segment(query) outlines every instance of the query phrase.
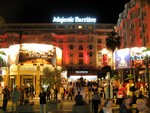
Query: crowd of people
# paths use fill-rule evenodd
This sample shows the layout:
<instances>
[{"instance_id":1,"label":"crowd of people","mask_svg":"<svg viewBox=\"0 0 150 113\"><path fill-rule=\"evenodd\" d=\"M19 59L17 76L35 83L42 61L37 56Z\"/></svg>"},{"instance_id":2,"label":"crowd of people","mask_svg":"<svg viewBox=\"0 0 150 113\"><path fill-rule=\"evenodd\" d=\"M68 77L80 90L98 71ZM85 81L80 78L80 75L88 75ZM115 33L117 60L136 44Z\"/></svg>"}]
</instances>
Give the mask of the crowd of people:
<instances>
[{"instance_id":1,"label":"crowd of people","mask_svg":"<svg viewBox=\"0 0 150 113\"><path fill-rule=\"evenodd\" d=\"M1 85L0 83L0 96L1 100L3 100L2 110L5 112L6 110L6 106L7 108L8 101L12 101L12 111L16 111L16 106L19 104L26 104L30 102L24 100L28 100L28 98L34 99L32 98L35 97L34 91L34 87L33 85L27 86L29 85L24 86L24 84L22 87L18 88L17 86L11 89L6 85L5 85L4 89ZM25 102L27 103L24 103Z\"/></svg>"},{"instance_id":2,"label":"crowd of people","mask_svg":"<svg viewBox=\"0 0 150 113\"><path fill-rule=\"evenodd\" d=\"M133 113L134 110L137 113L149 113L150 111L150 105L149 101L147 97L143 92L144 91L140 90L139 91L137 95L134 91L135 90L131 90L131 86L129 92L126 87L128 87L127 85L125 86L121 84L117 87L117 89L115 93L113 91L113 98L111 97L106 96L106 90L103 86L103 91L102 88L98 84L94 82L90 82L90 83L82 85L78 83L76 84L70 84L66 87L59 87L51 88L49 85L45 88L41 88L41 92L39 93L40 103L40 111L44 111L45 113L45 106L47 101L52 100L66 100L74 101L75 105L79 105L79 106L87 104L92 106L92 111L95 113L113 113L113 106L118 104L119 108L119 113ZM6 85L4 88L0 89L0 94L3 94L3 104L2 108L5 112L6 110L7 104L10 99L12 102L12 110L15 111L15 109L18 104L19 101L21 103L19 104L24 104L24 100L29 98L31 99L35 96L34 91L34 87L33 85L27 86L22 86L21 88L15 87L11 91ZM130 84L128 85L132 86L134 85ZM99 109L101 105L102 109ZM132 106L137 106L135 107Z\"/></svg>"}]
</instances>

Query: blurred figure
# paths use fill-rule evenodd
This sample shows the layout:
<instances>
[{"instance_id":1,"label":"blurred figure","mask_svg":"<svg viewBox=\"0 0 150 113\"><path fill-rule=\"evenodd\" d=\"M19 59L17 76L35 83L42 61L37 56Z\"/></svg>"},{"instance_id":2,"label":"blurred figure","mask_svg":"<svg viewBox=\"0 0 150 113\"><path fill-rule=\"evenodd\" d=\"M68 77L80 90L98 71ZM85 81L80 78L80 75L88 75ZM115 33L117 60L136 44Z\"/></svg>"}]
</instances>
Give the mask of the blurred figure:
<instances>
[{"instance_id":1,"label":"blurred figure","mask_svg":"<svg viewBox=\"0 0 150 113\"><path fill-rule=\"evenodd\" d=\"M29 89L31 98L32 100L34 96L35 98L34 91L34 86L32 84L30 87L30 91Z\"/></svg>"},{"instance_id":2,"label":"blurred figure","mask_svg":"<svg viewBox=\"0 0 150 113\"><path fill-rule=\"evenodd\" d=\"M120 82L117 94L117 100L116 104L119 104L121 106L123 99L126 95L126 88L124 87L123 86Z\"/></svg>"},{"instance_id":3,"label":"blurred figure","mask_svg":"<svg viewBox=\"0 0 150 113\"><path fill-rule=\"evenodd\" d=\"M0 100L2 100L3 96L2 94L3 88L0 82Z\"/></svg>"},{"instance_id":4,"label":"blurred figure","mask_svg":"<svg viewBox=\"0 0 150 113\"><path fill-rule=\"evenodd\" d=\"M61 89L60 90L61 100L64 100L64 96L65 90L63 86L59 88Z\"/></svg>"},{"instance_id":5,"label":"blurred figure","mask_svg":"<svg viewBox=\"0 0 150 113\"><path fill-rule=\"evenodd\" d=\"M147 102L143 99L145 98L139 98L138 100L137 98L136 105L137 109L136 113L143 113L144 110L147 109Z\"/></svg>"},{"instance_id":6,"label":"blurred figure","mask_svg":"<svg viewBox=\"0 0 150 113\"><path fill-rule=\"evenodd\" d=\"M106 99L105 103L104 103L103 107L99 113L113 113L112 110L111 106L112 106L113 101L110 99Z\"/></svg>"},{"instance_id":7,"label":"blurred figure","mask_svg":"<svg viewBox=\"0 0 150 113\"><path fill-rule=\"evenodd\" d=\"M78 93L75 98L75 102L77 102L74 104L80 106L83 105L83 98L81 94L80 95L80 91L78 91Z\"/></svg>"},{"instance_id":8,"label":"blurred figure","mask_svg":"<svg viewBox=\"0 0 150 113\"><path fill-rule=\"evenodd\" d=\"M92 99L93 93L91 89L90 87L87 95L87 99L89 103L90 105L92 101Z\"/></svg>"},{"instance_id":9,"label":"blurred figure","mask_svg":"<svg viewBox=\"0 0 150 113\"><path fill-rule=\"evenodd\" d=\"M10 98L10 92L7 86L8 85L6 85L2 92L3 94L3 104L2 109L5 113L7 105L8 101Z\"/></svg>"},{"instance_id":10,"label":"blurred figure","mask_svg":"<svg viewBox=\"0 0 150 113\"><path fill-rule=\"evenodd\" d=\"M126 96L126 98L125 96L122 104L120 108L120 113L132 113L131 105L132 101L132 100L131 96Z\"/></svg>"},{"instance_id":11,"label":"blurred figure","mask_svg":"<svg viewBox=\"0 0 150 113\"><path fill-rule=\"evenodd\" d=\"M40 113L46 113L46 91L45 93L44 88L42 88L40 94L39 93L40 101Z\"/></svg>"},{"instance_id":12,"label":"blurred figure","mask_svg":"<svg viewBox=\"0 0 150 113\"><path fill-rule=\"evenodd\" d=\"M14 87L14 88L11 95L12 97L12 111L14 112L17 105L18 105L18 101L19 101L21 97L21 92L17 89L19 88Z\"/></svg>"},{"instance_id":13,"label":"blurred figure","mask_svg":"<svg viewBox=\"0 0 150 113\"><path fill-rule=\"evenodd\" d=\"M100 103L101 105L101 100L100 96L98 92L98 89L95 89L93 96L92 102L94 111L94 113L98 113L98 107Z\"/></svg>"},{"instance_id":14,"label":"blurred figure","mask_svg":"<svg viewBox=\"0 0 150 113\"><path fill-rule=\"evenodd\" d=\"M144 98L144 96L142 92L143 91L139 91L138 99L139 98Z\"/></svg>"},{"instance_id":15,"label":"blurred figure","mask_svg":"<svg viewBox=\"0 0 150 113\"><path fill-rule=\"evenodd\" d=\"M136 104L137 96L136 97L135 92L133 92L132 95L132 104Z\"/></svg>"}]
</instances>

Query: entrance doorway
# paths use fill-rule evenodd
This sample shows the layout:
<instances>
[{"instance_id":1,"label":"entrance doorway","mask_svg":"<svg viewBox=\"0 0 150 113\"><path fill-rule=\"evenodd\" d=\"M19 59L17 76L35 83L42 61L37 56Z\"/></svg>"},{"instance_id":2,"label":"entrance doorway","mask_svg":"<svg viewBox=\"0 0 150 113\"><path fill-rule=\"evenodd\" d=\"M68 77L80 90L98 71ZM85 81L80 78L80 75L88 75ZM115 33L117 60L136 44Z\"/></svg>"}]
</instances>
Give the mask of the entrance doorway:
<instances>
[{"instance_id":1,"label":"entrance doorway","mask_svg":"<svg viewBox=\"0 0 150 113\"><path fill-rule=\"evenodd\" d=\"M21 75L21 85L26 85L24 86L28 85L26 86L34 85L34 76L32 75Z\"/></svg>"},{"instance_id":2,"label":"entrance doorway","mask_svg":"<svg viewBox=\"0 0 150 113\"><path fill-rule=\"evenodd\" d=\"M15 82L16 82L15 79L16 79L15 75L11 75L10 78L10 83L8 85L11 89L12 90L15 86L16 85Z\"/></svg>"}]
</instances>

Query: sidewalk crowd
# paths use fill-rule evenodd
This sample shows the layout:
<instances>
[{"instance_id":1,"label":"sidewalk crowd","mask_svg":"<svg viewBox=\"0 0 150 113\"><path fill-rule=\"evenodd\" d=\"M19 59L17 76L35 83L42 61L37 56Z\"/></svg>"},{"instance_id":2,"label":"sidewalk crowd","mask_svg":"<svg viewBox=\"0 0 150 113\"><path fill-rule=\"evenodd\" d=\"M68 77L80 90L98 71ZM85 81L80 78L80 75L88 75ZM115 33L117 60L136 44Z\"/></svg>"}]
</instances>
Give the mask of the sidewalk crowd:
<instances>
[{"instance_id":1,"label":"sidewalk crowd","mask_svg":"<svg viewBox=\"0 0 150 113\"><path fill-rule=\"evenodd\" d=\"M104 88L100 87L99 86L96 82L85 85L86 84L70 84L68 87L50 88L50 86L46 87L47 88L42 88L40 93L35 96L39 96L39 100L40 108L41 113L46 113L46 103L47 101L56 100L65 101L71 101L75 102L75 105L80 106L86 105L90 105L91 107L91 111L94 113L114 113L117 109L119 113L149 113L150 111L150 106L149 99L143 93L141 89L138 94L138 95L133 91L132 90L128 91L127 90L126 88L120 85L117 89L116 92L114 91L110 93L108 92L109 90L105 88L109 86L102 87ZM30 88L24 87L19 88L14 86L13 90L8 89L6 85L2 90L0 87L0 97L3 97L2 111L7 112L7 105L8 101L12 101L12 111L16 111L16 106L20 104L23 105L30 104L29 100L34 98L35 97L34 90L34 88L31 84ZM109 88L111 87L110 85ZM113 95L112 97L110 96Z\"/></svg>"}]
</instances>

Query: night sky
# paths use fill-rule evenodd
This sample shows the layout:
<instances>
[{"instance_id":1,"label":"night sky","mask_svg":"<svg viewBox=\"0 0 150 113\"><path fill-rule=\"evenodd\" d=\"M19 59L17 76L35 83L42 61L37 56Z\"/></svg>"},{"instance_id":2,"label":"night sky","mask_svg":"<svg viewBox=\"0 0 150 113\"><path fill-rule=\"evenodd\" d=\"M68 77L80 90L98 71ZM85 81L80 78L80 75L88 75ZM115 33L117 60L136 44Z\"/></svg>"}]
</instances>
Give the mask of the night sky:
<instances>
[{"instance_id":1,"label":"night sky","mask_svg":"<svg viewBox=\"0 0 150 113\"><path fill-rule=\"evenodd\" d=\"M116 23L118 19L119 13L121 13L123 11L125 3L129 2L131 0L0 0L0 16L4 17L6 23L51 23L54 16L61 16L68 17L72 16L87 17L93 17L97 18L97 23Z\"/></svg>"}]
</instances>

